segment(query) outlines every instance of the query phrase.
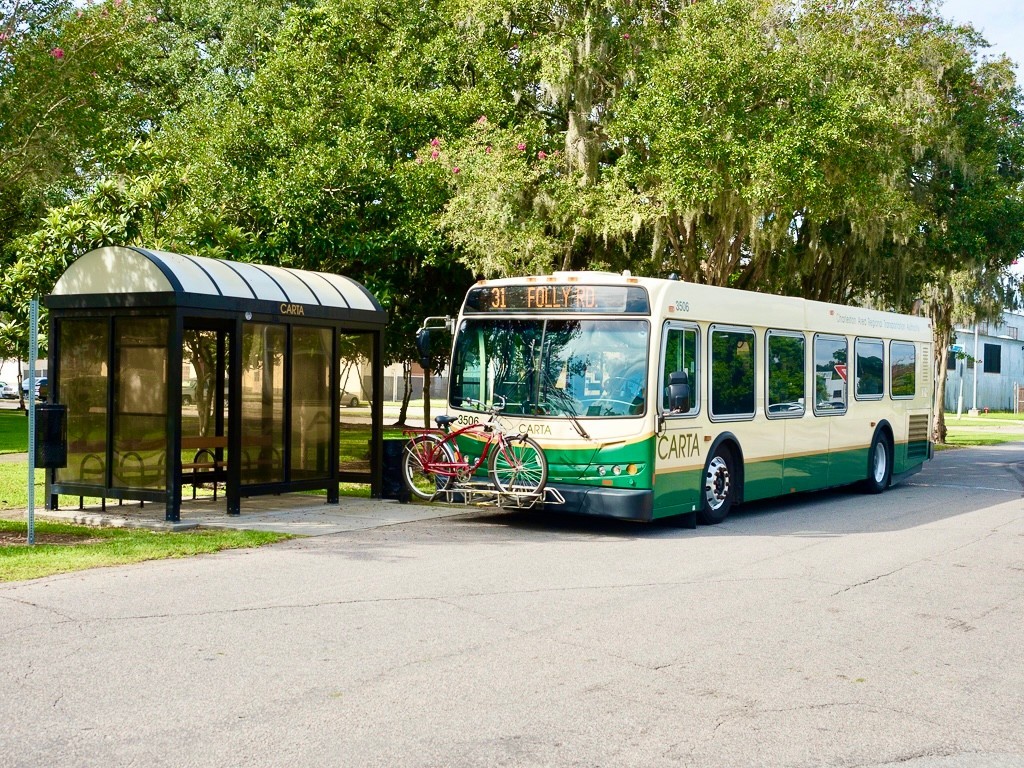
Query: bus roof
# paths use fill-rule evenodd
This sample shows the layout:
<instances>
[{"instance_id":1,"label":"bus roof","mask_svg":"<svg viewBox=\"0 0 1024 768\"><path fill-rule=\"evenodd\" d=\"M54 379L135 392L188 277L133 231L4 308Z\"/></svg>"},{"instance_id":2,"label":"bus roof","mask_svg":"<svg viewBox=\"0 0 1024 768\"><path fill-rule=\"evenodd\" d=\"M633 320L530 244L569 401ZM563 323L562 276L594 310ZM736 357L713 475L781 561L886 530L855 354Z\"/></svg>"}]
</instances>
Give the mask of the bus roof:
<instances>
[{"instance_id":1,"label":"bus roof","mask_svg":"<svg viewBox=\"0 0 1024 768\"><path fill-rule=\"evenodd\" d=\"M645 289L650 299L650 314L655 317L743 326L752 326L836 334L927 341L932 340L931 323L927 318L846 305L812 301L800 298L698 284L677 280L631 276L628 272L620 273L593 271L559 271L550 275L528 276L478 281L474 287L543 286L565 285L588 286L639 286ZM556 312L559 307L549 307L547 311Z\"/></svg>"}]
</instances>

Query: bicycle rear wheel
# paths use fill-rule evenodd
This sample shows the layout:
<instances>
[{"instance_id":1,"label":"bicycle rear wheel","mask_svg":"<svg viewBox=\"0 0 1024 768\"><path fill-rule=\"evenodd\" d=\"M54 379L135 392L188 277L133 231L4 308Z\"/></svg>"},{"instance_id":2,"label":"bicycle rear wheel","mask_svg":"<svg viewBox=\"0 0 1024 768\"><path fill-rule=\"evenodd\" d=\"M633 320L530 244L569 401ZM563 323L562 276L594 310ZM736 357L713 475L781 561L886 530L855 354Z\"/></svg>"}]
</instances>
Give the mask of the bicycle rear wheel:
<instances>
[{"instance_id":1,"label":"bicycle rear wheel","mask_svg":"<svg viewBox=\"0 0 1024 768\"><path fill-rule=\"evenodd\" d=\"M546 458L540 446L531 438L527 436L511 437L502 444L498 444L490 453L488 470L492 482L501 492L522 495L537 494L541 492L546 484L548 469Z\"/></svg>"},{"instance_id":2,"label":"bicycle rear wheel","mask_svg":"<svg viewBox=\"0 0 1024 768\"><path fill-rule=\"evenodd\" d=\"M454 463L454 454L450 446L435 435L428 434L415 437L406 444L403 452L402 471L403 481L413 496L423 500L433 500L439 492L448 489L454 481L452 477L438 474L430 469L431 463L439 463L450 464Z\"/></svg>"}]
</instances>

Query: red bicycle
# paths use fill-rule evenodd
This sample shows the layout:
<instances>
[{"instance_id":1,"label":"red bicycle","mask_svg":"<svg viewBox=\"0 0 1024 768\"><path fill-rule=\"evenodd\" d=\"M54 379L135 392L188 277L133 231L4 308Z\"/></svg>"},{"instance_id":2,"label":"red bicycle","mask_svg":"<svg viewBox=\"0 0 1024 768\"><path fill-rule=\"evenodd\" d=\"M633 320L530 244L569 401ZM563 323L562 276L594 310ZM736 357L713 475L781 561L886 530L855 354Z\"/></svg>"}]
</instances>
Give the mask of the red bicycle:
<instances>
[{"instance_id":1,"label":"red bicycle","mask_svg":"<svg viewBox=\"0 0 1024 768\"><path fill-rule=\"evenodd\" d=\"M431 500L457 487L470 484L473 478L486 463L488 480L499 493L515 497L517 501L538 499L543 493L548 473L547 460L539 444L526 434L510 434L498 418L506 402L499 396L500 402L489 407L479 401L464 399L464 403L475 405L490 415L488 421L472 423L453 431L451 427L458 417L444 415L436 417L437 429L418 430L405 446L403 458L403 479L411 495L424 500ZM459 447L460 437L464 446L471 439L481 449L477 458L467 457Z\"/></svg>"}]
</instances>

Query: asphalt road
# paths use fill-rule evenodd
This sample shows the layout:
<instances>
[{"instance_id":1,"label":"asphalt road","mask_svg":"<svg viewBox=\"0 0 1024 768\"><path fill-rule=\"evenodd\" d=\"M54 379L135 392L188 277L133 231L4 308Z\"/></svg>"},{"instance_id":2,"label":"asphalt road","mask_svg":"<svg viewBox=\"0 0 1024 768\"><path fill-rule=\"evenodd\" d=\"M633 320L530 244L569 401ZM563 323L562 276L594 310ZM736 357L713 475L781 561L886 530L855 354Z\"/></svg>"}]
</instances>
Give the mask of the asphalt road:
<instances>
[{"instance_id":1,"label":"asphalt road","mask_svg":"<svg viewBox=\"0 0 1024 768\"><path fill-rule=\"evenodd\" d=\"M293 541L262 549L86 572L0 587L0 766L899 766L903 768L1024 767L1024 443L941 453L920 475L878 497L839 490L747 506L720 526L689 529L513 514L472 515Z\"/></svg>"}]
</instances>

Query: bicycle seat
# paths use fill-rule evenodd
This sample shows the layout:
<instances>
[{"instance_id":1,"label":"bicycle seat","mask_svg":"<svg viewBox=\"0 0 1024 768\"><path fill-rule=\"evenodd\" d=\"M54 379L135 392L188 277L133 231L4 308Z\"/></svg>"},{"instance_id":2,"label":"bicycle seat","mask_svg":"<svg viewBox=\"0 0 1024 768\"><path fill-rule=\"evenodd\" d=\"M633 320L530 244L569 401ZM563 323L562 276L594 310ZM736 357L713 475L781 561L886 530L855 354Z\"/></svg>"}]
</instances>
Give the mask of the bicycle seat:
<instances>
[{"instance_id":1,"label":"bicycle seat","mask_svg":"<svg viewBox=\"0 0 1024 768\"><path fill-rule=\"evenodd\" d=\"M436 423L439 428L443 428L457 421L459 417L448 415L439 415L434 418Z\"/></svg>"}]
</instances>

